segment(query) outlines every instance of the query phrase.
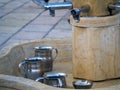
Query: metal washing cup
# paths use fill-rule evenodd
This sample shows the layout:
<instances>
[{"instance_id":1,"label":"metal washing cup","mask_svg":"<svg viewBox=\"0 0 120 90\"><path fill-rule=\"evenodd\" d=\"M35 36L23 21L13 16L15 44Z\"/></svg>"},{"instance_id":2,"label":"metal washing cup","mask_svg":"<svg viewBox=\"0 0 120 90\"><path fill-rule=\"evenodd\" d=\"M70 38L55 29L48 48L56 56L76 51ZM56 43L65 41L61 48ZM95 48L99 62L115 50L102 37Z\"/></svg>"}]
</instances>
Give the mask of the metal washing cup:
<instances>
[{"instance_id":1,"label":"metal washing cup","mask_svg":"<svg viewBox=\"0 0 120 90\"><path fill-rule=\"evenodd\" d=\"M44 83L48 85L50 85L56 87L65 88L66 86L66 79L65 81L66 74L65 73L57 72L47 72L49 73L45 73L44 76L45 80Z\"/></svg>"},{"instance_id":2,"label":"metal washing cup","mask_svg":"<svg viewBox=\"0 0 120 90\"><path fill-rule=\"evenodd\" d=\"M36 46L35 49L35 56L38 57L43 57L47 59L48 60L55 60L57 56L58 52L59 51L55 48L51 46L47 46L43 45L45 46ZM53 55L53 53L55 50L55 55Z\"/></svg>"},{"instance_id":3,"label":"metal washing cup","mask_svg":"<svg viewBox=\"0 0 120 90\"><path fill-rule=\"evenodd\" d=\"M91 80L81 79L80 79L76 81L72 81L74 82L72 83L75 89L90 89L92 87L93 83Z\"/></svg>"},{"instance_id":4,"label":"metal washing cup","mask_svg":"<svg viewBox=\"0 0 120 90\"><path fill-rule=\"evenodd\" d=\"M29 58L24 58L26 59L20 62L18 68L19 66L19 70L22 75L27 78L31 79L36 80L36 78L41 77L44 73L52 70L53 62L52 60L46 60L46 58L38 57L33 57Z\"/></svg>"},{"instance_id":5,"label":"metal washing cup","mask_svg":"<svg viewBox=\"0 0 120 90\"><path fill-rule=\"evenodd\" d=\"M36 81L49 85L55 87L65 88L66 86L66 79L65 81L66 74L65 73L57 72L48 72L44 74L43 77L40 77L36 79Z\"/></svg>"}]
</instances>

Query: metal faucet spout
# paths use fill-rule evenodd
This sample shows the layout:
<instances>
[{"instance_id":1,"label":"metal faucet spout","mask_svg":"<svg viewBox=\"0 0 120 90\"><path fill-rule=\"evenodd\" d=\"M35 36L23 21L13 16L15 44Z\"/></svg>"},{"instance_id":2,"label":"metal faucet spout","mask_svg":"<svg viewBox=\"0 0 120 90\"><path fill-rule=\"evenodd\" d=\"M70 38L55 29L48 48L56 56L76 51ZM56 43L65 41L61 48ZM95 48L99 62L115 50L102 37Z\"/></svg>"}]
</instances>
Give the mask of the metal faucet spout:
<instances>
[{"instance_id":1,"label":"metal faucet spout","mask_svg":"<svg viewBox=\"0 0 120 90\"><path fill-rule=\"evenodd\" d=\"M109 4L108 6L108 10L111 16L112 14L112 12L113 10L120 11L120 0L116 0L118 1L114 4Z\"/></svg>"},{"instance_id":2,"label":"metal faucet spout","mask_svg":"<svg viewBox=\"0 0 120 90\"><path fill-rule=\"evenodd\" d=\"M76 22L79 22L80 20L80 13L83 12L84 13L85 12L89 12L90 8L90 6L88 5L83 5L85 6L81 6L80 8L75 8L71 10L71 14Z\"/></svg>"},{"instance_id":3,"label":"metal faucet spout","mask_svg":"<svg viewBox=\"0 0 120 90\"><path fill-rule=\"evenodd\" d=\"M42 6L46 9L50 9L49 10L51 16L55 16L55 10L58 9L71 9L72 7L72 3L70 2L58 2L54 3L47 3L43 5L45 6Z\"/></svg>"},{"instance_id":4,"label":"metal faucet spout","mask_svg":"<svg viewBox=\"0 0 120 90\"><path fill-rule=\"evenodd\" d=\"M44 5L44 8L49 9L49 8L56 9L71 9L72 7L72 3L70 2L57 2L55 3L48 3Z\"/></svg>"}]
</instances>

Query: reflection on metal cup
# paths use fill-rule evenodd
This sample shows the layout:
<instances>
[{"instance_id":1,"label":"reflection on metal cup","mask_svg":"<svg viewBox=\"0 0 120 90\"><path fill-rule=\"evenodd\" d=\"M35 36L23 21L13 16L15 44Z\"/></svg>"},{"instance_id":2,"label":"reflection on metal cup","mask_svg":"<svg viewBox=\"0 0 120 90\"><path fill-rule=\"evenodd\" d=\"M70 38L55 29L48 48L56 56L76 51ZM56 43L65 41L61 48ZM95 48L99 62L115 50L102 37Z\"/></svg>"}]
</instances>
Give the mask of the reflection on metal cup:
<instances>
[{"instance_id":1,"label":"reflection on metal cup","mask_svg":"<svg viewBox=\"0 0 120 90\"><path fill-rule=\"evenodd\" d=\"M50 46L36 46L35 49L35 56L38 57L43 57L47 59L48 60L55 60L57 56L58 52L58 50L57 49ZM55 57L53 54L54 50L55 52Z\"/></svg>"}]
</instances>

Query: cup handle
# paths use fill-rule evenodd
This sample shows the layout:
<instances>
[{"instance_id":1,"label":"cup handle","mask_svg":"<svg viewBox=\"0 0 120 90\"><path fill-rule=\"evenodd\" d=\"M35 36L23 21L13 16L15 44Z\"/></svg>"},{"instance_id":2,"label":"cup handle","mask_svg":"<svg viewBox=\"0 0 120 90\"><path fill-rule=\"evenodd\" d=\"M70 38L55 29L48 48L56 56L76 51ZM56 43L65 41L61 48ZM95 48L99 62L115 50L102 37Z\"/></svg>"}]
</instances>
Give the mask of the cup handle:
<instances>
[{"instance_id":1,"label":"cup handle","mask_svg":"<svg viewBox=\"0 0 120 90\"><path fill-rule=\"evenodd\" d=\"M39 82L44 83L44 77L40 77L35 80L35 81Z\"/></svg>"},{"instance_id":2,"label":"cup handle","mask_svg":"<svg viewBox=\"0 0 120 90\"><path fill-rule=\"evenodd\" d=\"M58 52L57 48L53 48L52 51L55 50L56 54L53 58L53 60L55 60L58 54Z\"/></svg>"},{"instance_id":3,"label":"cup handle","mask_svg":"<svg viewBox=\"0 0 120 90\"><path fill-rule=\"evenodd\" d=\"M59 78L57 78L58 82L58 87L62 87L63 85L62 80Z\"/></svg>"},{"instance_id":4,"label":"cup handle","mask_svg":"<svg viewBox=\"0 0 120 90\"><path fill-rule=\"evenodd\" d=\"M25 71L26 67L25 69L26 61L24 60L21 62L20 62L18 66L19 68L20 73L26 77L27 77L26 74L26 69Z\"/></svg>"}]
</instances>

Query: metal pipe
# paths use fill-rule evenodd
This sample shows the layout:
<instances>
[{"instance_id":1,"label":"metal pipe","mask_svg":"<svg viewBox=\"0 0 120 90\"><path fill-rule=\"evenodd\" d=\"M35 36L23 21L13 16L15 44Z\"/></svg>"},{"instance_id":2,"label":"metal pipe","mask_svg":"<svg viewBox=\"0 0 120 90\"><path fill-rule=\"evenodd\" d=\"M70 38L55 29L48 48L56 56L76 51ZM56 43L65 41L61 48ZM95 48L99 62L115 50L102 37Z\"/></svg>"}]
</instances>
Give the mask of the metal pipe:
<instances>
[{"instance_id":1,"label":"metal pipe","mask_svg":"<svg viewBox=\"0 0 120 90\"><path fill-rule=\"evenodd\" d=\"M58 2L54 3L47 3L43 5L45 6L42 6L46 9L49 9L50 15L54 17L55 15L55 10L58 9L71 9L72 7L72 3L70 2Z\"/></svg>"},{"instance_id":2,"label":"metal pipe","mask_svg":"<svg viewBox=\"0 0 120 90\"><path fill-rule=\"evenodd\" d=\"M71 9L72 7L72 3L69 1L64 0L64 2L58 2L52 3L48 3L49 0L32 0L34 3L38 5L43 7L44 9L48 9L50 13L51 16L55 16L55 10L58 9Z\"/></svg>"},{"instance_id":3,"label":"metal pipe","mask_svg":"<svg viewBox=\"0 0 120 90\"><path fill-rule=\"evenodd\" d=\"M56 9L71 9L72 7L72 3L70 2L55 2L57 3L52 3L44 4L44 8L49 9L49 8Z\"/></svg>"}]
</instances>

